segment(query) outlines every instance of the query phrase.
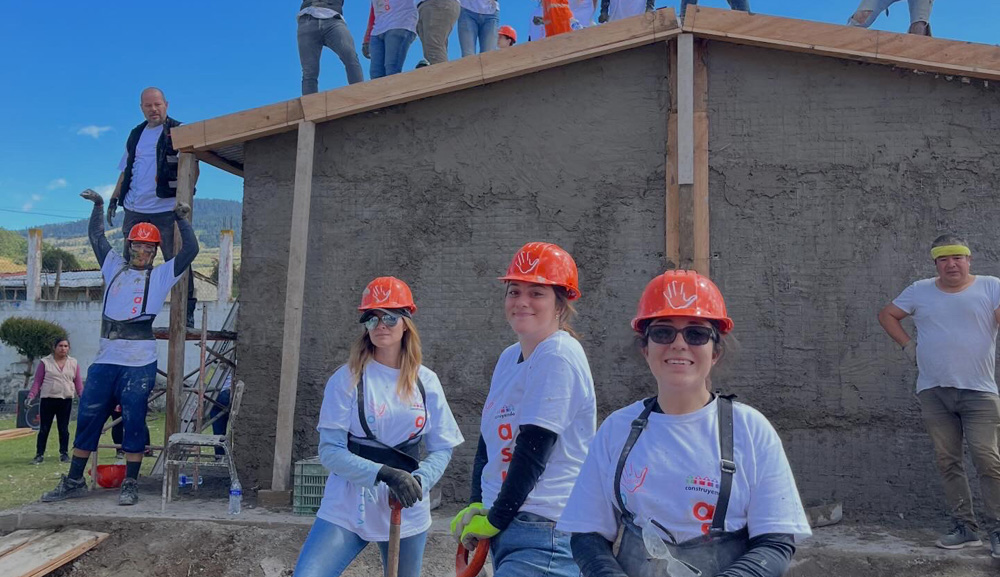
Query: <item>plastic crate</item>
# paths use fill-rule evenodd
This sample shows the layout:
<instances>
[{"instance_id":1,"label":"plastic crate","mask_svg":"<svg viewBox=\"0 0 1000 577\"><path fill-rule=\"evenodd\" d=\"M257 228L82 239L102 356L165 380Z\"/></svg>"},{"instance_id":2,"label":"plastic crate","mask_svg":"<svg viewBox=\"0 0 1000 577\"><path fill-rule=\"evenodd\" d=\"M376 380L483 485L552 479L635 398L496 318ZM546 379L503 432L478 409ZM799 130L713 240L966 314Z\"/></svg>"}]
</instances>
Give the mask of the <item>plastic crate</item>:
<instances>
[{"instance_id":1,"label":"plastic crate","mask_svg":"<svg viewBox=\"0 0 1000 577\"><path fill-rule=\"evenodd\" d=\"M297 515L315 515L320 507L329 473L323 466L318 456L296 462L294 466L293 484L293 513Z\"/></svg>"}]
</instances>

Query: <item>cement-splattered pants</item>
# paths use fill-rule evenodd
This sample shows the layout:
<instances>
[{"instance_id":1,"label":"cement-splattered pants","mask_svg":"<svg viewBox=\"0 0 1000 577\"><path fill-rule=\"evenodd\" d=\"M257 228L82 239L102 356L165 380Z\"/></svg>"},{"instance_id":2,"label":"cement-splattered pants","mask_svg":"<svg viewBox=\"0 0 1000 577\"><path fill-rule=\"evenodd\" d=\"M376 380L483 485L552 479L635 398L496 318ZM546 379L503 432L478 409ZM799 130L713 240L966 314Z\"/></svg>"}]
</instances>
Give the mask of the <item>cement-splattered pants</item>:
<instances>
[{"instance_id":1,"label":"cement-splattered pants","mask_svg":"<svg viewBox=\"0 0 1000 577\"><path fill-rule=\"evenodd\" d=\"M854 13L865 11L869 12L867 19L863 22L855 21L853 15L848 21L848 25L868 28L873 24L880 14L888 9L890 5L903 0L862 0ZM934 0L907 0L909 7L911 24L918 22L922 22L929 23Z\"/></svg>"},{"instance_id":2,"label":"cement-splattered pants","mask_svg":"<svg viewBox=\"0 0 1000 577\"><path fill-rule=\"evenodd\" d=\"M99 363L89 366L85 387L78 406L78 420L74 448L92 452L97 449L103 426L117 405L121 404L124 427L122 449L127 453L141 453L145 451L147 402L156 380L156 362L144 366L136 367Z\"/></svg>"},{"instance_id":3,"label":"cement-splattered pants","mask_svg":"<svg viewBox=\"0 0 1000 577\"><path fill-rule=\"evenodd\" d=\"M935 449L937 465L941 474L948 508L955 519L978 531L978 524L973 510L971 492L964 466L963 437L966 441L980 480L985 512L990 531L1000 529L1000 452L998 448L998 429L1000 425L1000 397L992 393L947 387L935 387L918 393L923 418Z\"/></svg>"}]
</instances>

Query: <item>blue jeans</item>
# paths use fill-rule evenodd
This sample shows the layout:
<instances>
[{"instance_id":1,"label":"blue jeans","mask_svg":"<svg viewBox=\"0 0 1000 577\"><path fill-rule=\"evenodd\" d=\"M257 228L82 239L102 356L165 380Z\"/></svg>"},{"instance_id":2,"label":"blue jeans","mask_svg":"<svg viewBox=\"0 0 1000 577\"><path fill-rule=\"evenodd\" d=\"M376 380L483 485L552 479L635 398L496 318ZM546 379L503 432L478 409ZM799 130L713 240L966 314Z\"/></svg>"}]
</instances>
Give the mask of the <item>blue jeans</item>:
<instances>
[{"instance_id":1,"label":"blue jeans","mask_svg":"<svg viewBox=\"0 0 1000 577\"><path fill-rule=\"evenodd\" d=\"M740 11L749 12L750 8L749 5L749 0L728 0L731 9ZM697 5L699 0L682 0L681 5L681 15L684 15L688 5Z\"/></svg>"},{"instance_id":2,"label":"blue jeans","mask_svg":"<svg viewBox=\"0 0 1000 577\"><path fill-rule=\"evenodd\" d=\"M417 36L414 32L403 29L390 29L382 34L371 36L369 48L371 58L370 71L371 80L401 72L410 46Z\"/></svg>"},{"instance_id":3,"label":"blue jeans","mask_svg":"<svg viewBox=\"0 0 1000 577\"><path fill-rule=\"evenodd\" d=\"M228 411L212 423L213 435L225 436L227 432L229 417ZM229 408L231 400L231 389L225 389L218 394L216 401L221 405ZM214 418L224 410L213 404L208 415L210 420ZM214 447L215 454L220 456L225 453L221 447Z\"/></svg>"},{"instance_id":4,"label":"blue jeans","mask_svg":"<svg viewBox=\"0 0 1000 577\"><path fill-rule=\"evenodd\" d=\"M121 445L125 453L141 453L145 451L148 432L146 428L147 401L156 379L156 362L140 367L133 367L102 363L92 364L89 368L85 387L78 406L78 421L74 447L91 453L97 449L103 426L117 405L121 404L124 429Z\"/></svg>"},{"instance_id":5,"label":"blue jeans","mask_svg":"<svg viewBox=\"0 0 1000 577\"><path fill-rule=\"evenodd\" d=\"M349 85L364 81L363 72L356 52L353 38L343 18L339 17L324 19L318 19L308 15L304 15L298 18L297 40L302 71L302 95L317 93L321 54L324 45L334 51L340 58L344 65Z\"/></svg>"},{"instance_id":6,"label":"blue jeans","mask_svg":"<svg viewBox=\"0 0 1000 577\"><path fill-rule=\"evenodd\" d=\"M532 513L520 512L507 528L489 541L495 577L580 577L580 571L572 556L570 545L570 534L555 529L556 522Z\"/></svg>"},{"instance_id":7,"label":"blue jeans","mask_svg":"<svg viewBox=\"0 0 1000 577\"><path fill-rule=\"evenodd\" d=\"M483 14L471 11L463 7L460 13L457 27L462 56L468 56L476 53L476 43L478 38L480 53L497 49L499 22L499 13Z\"/></svg>"},{"instance_id":8,"label":"blue jeans","mask_svg":"<svg viewBox=\"0 0 1000 577\"><path fill-rule=\"evenodd\" d=\"M368 544L355 533L330 522L317 518L301 550L294 572L292 577L338 577ZM425 532L401 540L398 577L419 577L427 534ZM378 542L384 567L387 559L388 542Z\"/></svg>"}]
</instances>

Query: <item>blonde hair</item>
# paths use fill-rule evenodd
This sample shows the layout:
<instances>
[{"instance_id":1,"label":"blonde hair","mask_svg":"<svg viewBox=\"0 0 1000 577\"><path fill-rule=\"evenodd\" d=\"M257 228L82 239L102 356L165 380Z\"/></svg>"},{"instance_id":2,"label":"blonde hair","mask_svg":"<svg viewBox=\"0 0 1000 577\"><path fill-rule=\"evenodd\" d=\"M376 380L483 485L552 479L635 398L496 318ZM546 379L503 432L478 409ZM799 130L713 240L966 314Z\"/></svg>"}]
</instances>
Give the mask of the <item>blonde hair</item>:
<instances>
[{"instance_id":1,"label":"blonde hair","mask_svg":"<svg viewBox=\"0 0 1000 577\"><path fill-rule=\"evenodd\" d=\"M407 330L403 334L401 344L401 361L399 378L397 382L396 393L400 399L410 399L415 392L418 373L422 360L421 344L418 331L414 323L409 317L399 315ZM355 340L350 349L348 366L351 373L353 382L358 383L367 363L374 358L375 345L370 340L368 330L364 329L363 333Z\"/></svg>"}]
</instances>

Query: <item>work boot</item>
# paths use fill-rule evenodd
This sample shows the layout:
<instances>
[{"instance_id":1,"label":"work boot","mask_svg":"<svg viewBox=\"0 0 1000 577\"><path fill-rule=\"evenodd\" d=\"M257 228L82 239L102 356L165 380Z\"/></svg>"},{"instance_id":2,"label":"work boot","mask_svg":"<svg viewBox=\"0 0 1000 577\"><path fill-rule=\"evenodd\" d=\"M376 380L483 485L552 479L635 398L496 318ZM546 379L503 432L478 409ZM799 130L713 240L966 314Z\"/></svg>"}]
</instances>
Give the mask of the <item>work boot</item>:
<instances>
[{"instance_id":1,"label":"work boot","mask_svg":"<svg viewBox=\"0 0 1000 577\"><path fill-rule=\"evenodd\" d=\"M124 506L128 506L135 505L138 500L138 484L136 479L126 478L122 484L119 499L119 505Z\"/></svg>"},{"instance_id":2,"label":"work boot","mask_svg":"<svg viewBox=\"0 0 1000 577\"><path fill-rule=\"evenodd\" d=\"M55 489L44 494L41 498L41 502L54 502L74 498L82 497L86 495L88 491L86 483L83 478L74 480L65 475L62 475L60 482Z\"/></svg>"},{"instance_id":3,"label":"work boot","mask_svg":"<svg viewBox=\"0 0 1000 577\"><path fill-rule=\"evenodd\" d=\"M975 547L983 544L976 532L972 530L964 524L958 523L952 530L938 539L935 546L946 549L960 549L966 547Z\"/></svg>"},{"instance_id":4,"label":"work boot","mask_svg":"<svg viewBox=\"0 0 1000 577\"><path fill-rule=\"evenodd\" d=\"M44 456L42 455L36 455L32 461L31 463L36 465L41 464L44 460Z\"/></svg>"},{"instance_id":5,"label":"work boot","mask_svg":"<svg viewBox=\"0 0 1000 577\"><path fill-rule=\"evenodd\" d=\"M1000 529L996 529L990 533L991 557L995 559L1000 559Z\"/></svg>"},{"instance_id":6,"label":"work boot","mask_svg":"<svg viewBox=\"0 0 1000 577\"><path fill-rule=\"evenodd\" d=\"M70 458L68 454L66 453L61 453L60 456L60 462L65 463L70 462Z\"/></svg>"}]
</instances>

